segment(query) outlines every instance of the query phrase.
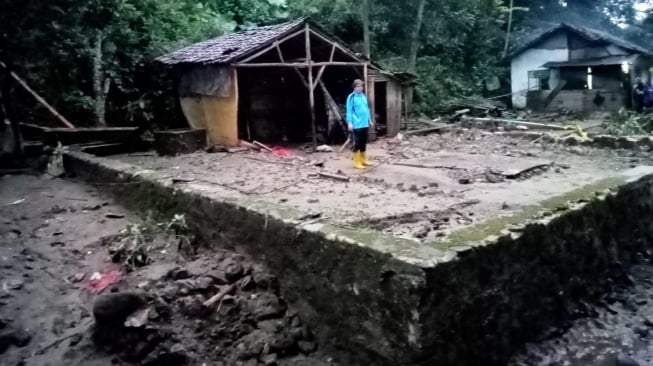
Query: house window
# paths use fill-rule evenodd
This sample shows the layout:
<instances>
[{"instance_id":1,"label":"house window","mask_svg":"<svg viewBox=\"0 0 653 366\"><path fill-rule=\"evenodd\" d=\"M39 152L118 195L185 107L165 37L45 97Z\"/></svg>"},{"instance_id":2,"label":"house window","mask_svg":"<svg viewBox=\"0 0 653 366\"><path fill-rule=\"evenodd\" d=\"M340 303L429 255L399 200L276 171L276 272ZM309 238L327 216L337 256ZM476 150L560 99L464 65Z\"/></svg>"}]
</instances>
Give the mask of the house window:
<instances>
[{"instance_id":1,"label":"house window","mask_svg":"<svg viewBox=\"0 0 653 366\"><path fill-rule=\"evenodd\" d=\"M550 70L534 70L528 72L528 90L548 90L549 88Z\"/></svg>"}]
</instances>

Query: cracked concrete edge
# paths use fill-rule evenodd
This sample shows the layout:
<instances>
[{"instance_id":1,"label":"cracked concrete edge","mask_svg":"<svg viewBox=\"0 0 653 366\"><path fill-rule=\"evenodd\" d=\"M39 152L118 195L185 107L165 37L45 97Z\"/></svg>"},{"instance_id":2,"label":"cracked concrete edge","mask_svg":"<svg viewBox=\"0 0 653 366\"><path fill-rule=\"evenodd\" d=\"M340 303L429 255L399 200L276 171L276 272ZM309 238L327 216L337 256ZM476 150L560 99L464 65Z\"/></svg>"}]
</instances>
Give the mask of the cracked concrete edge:
<instances>
[{"instance_id":1,"label":"cracked concrete edge","mask_svg":"<svg viewBox=\"0 0 653 366\"><path fill-rule=\"evenodd\" d=\"M481 222L471 227L462 228L451 233L446 237L437 241L424 243L439 248L446 248L458 253L462 253L475 248L494 244L504 237L515 239L519 238L521 234L528 226L546 224L557 218L564 216L572 212L581 210L589 203L599 200L603 200L609 195L614 195L621 188L633 182L646 179L653 179L653 166L641 166L626 170L610 178L588 184L561 195L546 199L534 205L524 207L520 211Z\"/></svg>"}]
</instances>

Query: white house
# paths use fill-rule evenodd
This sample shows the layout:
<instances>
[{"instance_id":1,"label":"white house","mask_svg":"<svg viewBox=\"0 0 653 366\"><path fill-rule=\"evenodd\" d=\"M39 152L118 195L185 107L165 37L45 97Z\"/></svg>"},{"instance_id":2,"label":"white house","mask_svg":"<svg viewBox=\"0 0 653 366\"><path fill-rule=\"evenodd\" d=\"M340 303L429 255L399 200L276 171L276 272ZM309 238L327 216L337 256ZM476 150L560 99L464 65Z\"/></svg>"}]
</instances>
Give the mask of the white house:
<instances>
[{"instance_id":1,"label":"white house","mask_svg":"<svg viewBox=\"0 0 653 366\"><path fill-rule=\"evenodd\" d=\"M515 51L511 57L511 83L513 107L520 109L527 108L535 110L557 110L564 108L575 111L608 110L631 106L631 90L637 76L648 82L650 74L649 69L653 64L653 53L632 43L596 30L562 23L545 32Z\"/></svg>"}]
</instances>

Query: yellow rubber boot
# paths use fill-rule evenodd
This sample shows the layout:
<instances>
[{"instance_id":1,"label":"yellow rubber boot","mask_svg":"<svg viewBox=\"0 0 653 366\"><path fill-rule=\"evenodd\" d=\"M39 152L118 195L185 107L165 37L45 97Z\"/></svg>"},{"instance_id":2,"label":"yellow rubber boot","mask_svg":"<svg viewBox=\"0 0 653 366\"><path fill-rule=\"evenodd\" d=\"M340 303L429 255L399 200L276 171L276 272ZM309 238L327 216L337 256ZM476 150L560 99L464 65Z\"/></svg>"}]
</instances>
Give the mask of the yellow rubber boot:
<instances>
[{"instance_id":1,"label":"yellow rubber boot","mask_svg":"<svg viewBox=\"0 0 653 366\"><path fill-rule=\"evenodd\" d=\"M365 169L365 167L362 163L362 153L357 151L358 152L354 152L354 168L359 169Z\"/></svg>"},{"instance_id":2,"label":"yellow rubber boot","mask_svg":"<svg viewBox=\"0 0 653 366\"><path fill-rule=\"evenodd\" d=\"M372 163L368 161L367 157L366 152L361 152L361 163L365 166L370 166L374 165Z\"/></svg>"}]
</instances>

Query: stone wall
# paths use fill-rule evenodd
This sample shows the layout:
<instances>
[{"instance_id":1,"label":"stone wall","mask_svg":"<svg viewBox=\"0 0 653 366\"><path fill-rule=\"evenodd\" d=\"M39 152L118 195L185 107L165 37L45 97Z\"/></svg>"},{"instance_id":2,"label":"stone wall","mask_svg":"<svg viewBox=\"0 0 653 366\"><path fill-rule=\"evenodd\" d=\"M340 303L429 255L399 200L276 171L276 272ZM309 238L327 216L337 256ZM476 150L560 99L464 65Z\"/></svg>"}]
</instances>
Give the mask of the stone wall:
<instances>
[{"instance_id":1,"label":"stone wall","mask_svg":"<svg viewBox=\"0 0 653 366\"><path fill-rule=\"evenodd\" d=\"M207 244L230 247L263 263L279 277L283 295L316 332L320 344L335 352L342 351L342 365L504 365L510 355L526 342L535 340L587 313L588 305L623 282L627 267L647 257L650 252L653 228L653 178L648 176L622 186L617 194L596 192L595 187L569 198L562 197L559 205L550 207L528 221L506 229L505 224L496 226L496 233L483 233L479 240L458 242L446 241L409 247L406 243L385 242L381 234L359 233L356 241L342 237L336 227L300 226L278 214L268 214L252 208L254 203L230 201L180 188L153 172L141 171L129 165L80 153L69 153L66 157L67 168L85 178L103 182L129 207L141 210L152 209L164 215L183 212ZM638 177L651 171L633 173ZM416 260L412 255L422 256L423 261ZM613 185L626 182L626 176Z\"/></svg>"}]
</instances>

